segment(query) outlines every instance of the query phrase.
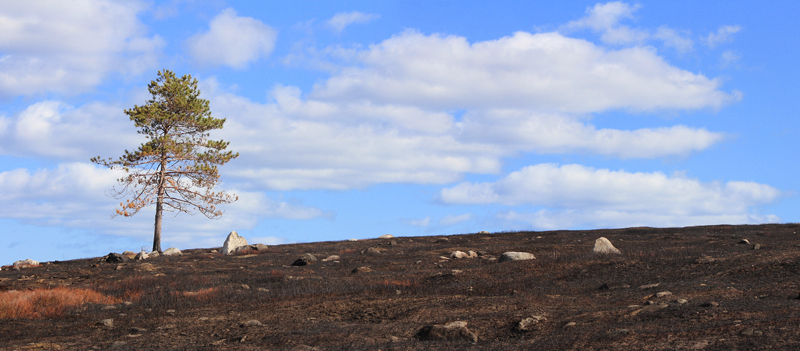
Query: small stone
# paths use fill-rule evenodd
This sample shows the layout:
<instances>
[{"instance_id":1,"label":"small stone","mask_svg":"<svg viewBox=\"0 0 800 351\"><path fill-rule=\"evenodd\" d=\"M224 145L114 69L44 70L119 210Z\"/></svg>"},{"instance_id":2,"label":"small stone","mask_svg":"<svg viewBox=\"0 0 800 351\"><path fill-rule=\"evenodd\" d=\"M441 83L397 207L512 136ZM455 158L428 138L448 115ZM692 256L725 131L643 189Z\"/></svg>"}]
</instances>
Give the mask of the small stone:
<instances>
[{"instance_id":1,"label":"small stone","mask_svg":"<svg viewBox=\"0 0 800 351\"><path fill-rule=\"evenodd\" d=\"M137 260L144 260L149 258L151 256L148 254L143 250L141 252L135 255L134 259Z\"/></svg>"},{"instance_id":2,"label":"small stone","mask_svg":"<svg viewBox=\"0 0 800 351\"><path fill-rule=\"evenodd\" d=\"M246 284L241 284L241 288L245 290L249 290L250 288L250 286Z\"/></svg>"},{"instance_id":3,"label":"small stone","mask_svg":"<svg viewBox=\"0 0 800 351\"><path fill-rule=\"evenodd\" d=\"M249 327L258 326L262 326L262 324L260 321L253 319L255 320L249 320L241 324L241 327Z\"/></svg>"},{"instance_id":4,"label":"small stone","mask_svg":"<svg viewBox=\"0 0 800 351\"><path fill-rule=\"evenodd\" d=\"M596 254L622 254L619 250L613 246L611 242L605 237L601 237L596 240L595 245L593 251Z\"/></svg>"},{"instance_id":5,"label":"small stone","mask_svg":"<svg viewBox=\"0 0 800 351\"><path fill-rule=\"evenodd\" d=\"M501 255L499 262L517 261L524 260L528 260L535 259L535 255L525 252L506 252Z\"/></svg>"},{"instance_id":6,"label":"small stone","mask_svg":"<svg viewBox=\"0 0 800 351\"><path fill-rule=\"evenodd\" d=\"M764 333L759 330L757 330L753 328L748 328L744 330L740 333L740 334L744 336L759 336L763 334Z\"/></svg>"},{"instance_id":7,"label":"small stone","mask_svg":"<svg viewBox=\"0 0 800 351\"><path fill-rule=\"evenodd\" d=\"M757 244L759 243L753 245L753 250L760 250L761 248L761 244Z\"/></svg>"},{"instance_id":8,"label":"small stone","mask_svg":"<svg viewBox=\"0 0 800 351\"><path fill-rule=\"evenodd\" d=\"M652 283L654 284L648 284L639 286L639 290L640 289L644 290L654 288L659 286L661 284L657 283Z\"/></svg>"},{"instance_id":9,"label":"small stone","mask_svg":"<svg viewBox=\"0 0 800 351\"><path fill-rule=\"evenodd\" d=\"M672 293L668 291L661 291L663 292L659 292L655 295L659 298L672 295Z\"/></svg>"},{"instance_id":10,"label":"small stone","mask_svg":"<svg viewBox=\"0 0 800 351\"><path fill-rule=\"evenodd\" d=\"M699 264L706 264L715 262L715 259L709 256L704 256L702 257L697 259L695 262Z\"/></svg>"},{"instance_id":11,"label":"small stone","mask_svg":"<svg viewBox=\"0 0 800 351\"><path fill-rule=\"evenodd\" d=\"M461 340L476 343L478 342L478 336L467 328L467 322L463 321L457 321L441 325L432 325L426 326L420 329L415 336L420 340L432 340L455 341Z\"/></svg>"},{"instance_id":12,"label":"small stone","mask_svg":"<svg viewBox=\"0 0 800 351\"><path fill-rule=\"evenodd\" d=\"M101 325L106 328L111 329L113 328L114 324L114 320L112 319L103 319L97 324Z\"/></svg>"},{"instance_id":13,"label":"small stone","mask_svg":"<svg viewBox=\"0 0 800 351\"><path fill-rule=\"evenodd\" d=\"M102 306L101 310L112 310L117 309L117 307L113 305L108 305L103 307Z\"/></svg>"},{"instance_id":14,"label":"small stone","mask_svg":"<svg viewBox=\"0 0 800 351\"><path fill-rule=\"evenodd\" d=\"M739 244L750 244L749 240L745 238L746 239L742 239L740 242L739 240Z\"/></svg>"},{"instance_id":15,"label":"small stone","mask_svg":"<svg viewBox=\"0 0 800 351\"><path fill-rule=\"evenodd\" d=\"M131 259L126 256L116 253L110 253L103 259L108 263L122 263L126 262Z\"/></svg>"},{"instance_id":16,"label":"small stone","mask_svg":"<svg viewBox=\"0 0 800 351\"><path fill-rule=\"evenodd\" d=\"M577 323L575 322L569 322L565 324L564 327L572 327L577 325Z\"/></svg>"},{"instance_id":17,"label":"small stone","mask_svg":"<svg viewBox=\"0 0 800 351\"><path fill-rule=\"evenodd\" d=\"M147 331L147 329L139 327L132 327L131 329L131 333L135 334L139 334L143 333Z\"/></svg>"},{"instance_id":18,"label":"small stone","mask_svg":"<svg viewBox=\"0 0 800 351\"><path fill-rule=\"evenodd\" d=\"M397 244L397 242L393 240L389 242L388 245L392 246L396 246Z\"/></svg>"},{"instance_id":19,"label":"small stone","mask_svg":"<svg viewBox=\"0 0 800 351\"><path fill-rule=\"evenodd\" d=\"M176 313L176 310L172 309L168 309L167 311L166 309L166 313L172 314Z\"/></svg>"},{"instance_id":20,"label":"small stone","mask_svg":"<svg viewBox=\"0 0 800 351\"><path fill-rule=\"evenodd\" d=\"M374 256L378 256L382 255L381 251L376 248L373 247L369 247L365 252L366 255Z\"/></svg>"},{"instance_id":21,"label":"small stone","mask_svg":"<svg viewBox=\"0 0 800 351\"><path fill-rule=\"evenodd\" d=\"M178 256L182 255L182 253L179 249L172 247L171 247L164 251L163 251L162 255L167 256Z\"/></svg>"},{"instance_id":22,"label":"small stone","mask_svg":"<svg viewBox=\"0 0 800 351\"><path fill-rule=\"evenodd\" d=\"M340 256L336 255L331 255L321 261L335 261L340 260Z\"/></svg>"},{"instance_id":23,"label":"small stone","mask_svg":"<svg viewBox=\"0 0 800 351\"><path fill-rule=\"evenodd\" d=\"M363 266L362 267L358 267L352 270L352 273L366 273L374 271L369 267Z\"/></svg>"},{"instance_id":24,"label":"small stone","mask_svg":"<svg viewBox=\"0 0 800 351\"><path fill-rule=\"evenodd\" d=\"M260 287L256 289L257 291L262 292L269 292L269 289L263 288L264 287Z\"/></svg>"},{"instance_id":25,"label":"small stone","mask_svg":"<svg viewBox=\"0 0 800 351\"><path fill-rule=\"evenodd\" d=\"M449 258L456 259L466 258L470 258L470 256L468 253L461 251L454 251L449 254Z\"/></svg>"},{"instance_id":26,"label":"small stone","mask_svg":"<svg viewBox=\"0 0 800 351\"><path fill-rule=\"evenodd\" d=\"M688 300L684 299L679 299L675 301L679 304L684 304L688 303Z\"/></svg>"},{"instance_id":27,"label":"small stone","mask_svg":"<svg viewBox=\"0 0 800 351\"><path fill-rule=\"evenodd\" d=\"M348 241L353 242L355 242L359 240L355 238L351 238L353 239L349 239Z\"/></svg>"},{"instance_id":28,"label":"small stone","mask_svg":"<svg viewBox=\"0 0 800 351\"><path fill-rule=\"evenodd\" d=\"M486 231L479 231L478 234L490 234L490 232Z\"/></svg>"},{"instance_id":29,"label":"small stone","mask_svg":"<svg viewBox=\"0 0 800 351\"><path fill-rule=\"evenodd\" d=\"M380 236L379 235L379 239L389 239L394 238L394 236L390 234L385 234Z\"/></svg>"},{"instance_id":30,"label":"small stone","mask_svg":"<svg viewBox=\"0 0 800 351\"><path fill-rule=\"evenodd\" d=\"M533 329L534 325L538 324L540 321L545 320L545 318L541 316L531 316L533 317L526 318L518 322L516 326L515 325L515 330L518 331L524 332L525 331L529 331Z\"/></svg>"},{"instance_id":31,"label":"small stone","mask_svg":"<svg viewBox=\"0 0 800 351\"><path fill-rule=\"evenodd\" d=\"M714 301L709 301L711 302L707 302L700 305L702 307L718 307L719 305L720 304Z\"/></svg>"}]
</instances>

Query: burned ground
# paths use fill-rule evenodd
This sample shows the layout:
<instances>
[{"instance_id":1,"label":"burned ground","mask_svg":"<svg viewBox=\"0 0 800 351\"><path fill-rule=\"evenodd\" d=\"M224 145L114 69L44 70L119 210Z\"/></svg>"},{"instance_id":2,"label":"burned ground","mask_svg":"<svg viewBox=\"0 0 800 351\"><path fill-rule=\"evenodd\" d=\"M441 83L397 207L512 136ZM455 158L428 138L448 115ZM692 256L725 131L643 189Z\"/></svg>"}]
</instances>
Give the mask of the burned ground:
<instances>
[{"instance_id":1,"label":"burned ground","mask_svg":"<svg viewBox=\"0 0 800 351\"><path fill-rule=\"evenodd\" d=\"M113 264L103 262L98 258L46 263L38 267L0 271L0 295L62 286L99 292L118 304L85 303L44 318L11 318L0 320L0 350L102 349L203 350L288 350L303 344L322 350L391 350L632 349L651 350L684 349L726 350L737 349L800 349L800 240L796 233L800 224L741 226L711 226L680 228L637 228L583 231L515 232L277 245L257 254L223 256L208 249L184 250L184 255ZM478 342L420 340L414 336L427 325L466 321L468 329L478 336ZM596 238L608 238L623 254L603 256L591 253ZM508 251L531 252L537 259L502 263L490 259ZM479 252L480 258L442 259L454 250ZM308 252L321 259L306 266L290 266L297 258ZM520 331L518 321L535 316L541 319ZM379 249L380 255L365 254L370 246ZM261 325L241 326L249 320L259 320ZM341 257L335 261L321 261L330 254Z\"/></svg>"}]
</instances>

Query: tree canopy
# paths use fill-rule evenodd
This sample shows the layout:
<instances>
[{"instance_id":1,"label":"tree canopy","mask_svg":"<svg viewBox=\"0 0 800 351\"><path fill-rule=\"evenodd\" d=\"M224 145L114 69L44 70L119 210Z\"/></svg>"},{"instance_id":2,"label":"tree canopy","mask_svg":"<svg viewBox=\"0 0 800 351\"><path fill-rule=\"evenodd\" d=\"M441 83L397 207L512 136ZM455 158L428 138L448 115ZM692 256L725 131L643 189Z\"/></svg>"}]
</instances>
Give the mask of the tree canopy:
<instances>
[{"instance_id":1,"label":"tree canopy","mask_svg":"<svg viewBox=\"0 0 800 351\"><path fill-rule=\"evenodd\" d=\"M112 195L117 199L127 198L114 215L133 216L145 207L156 204L153 251L161 252L160 242L162 214L163 210L184 212L192 214L199 212L209 218L219 218L223 213L215 205L231 203L239 198L235 195L213 190L220 180L218 167L239 156L226 149L230 143L222 140L208 140L210 130L223 128L226 118L212 118L208 100L200 98L197 80L186 74L179 78L169 70L158 71L158 78L147 86L152 97L143 107L137 105L124 111L135 124L139 134L145 135L148 140L132 152L127 150L117 160L94 157L90 161L110 168L124 170L128 175L118 179L121 189L113 188Z\"/></svg>"}]
</instances>

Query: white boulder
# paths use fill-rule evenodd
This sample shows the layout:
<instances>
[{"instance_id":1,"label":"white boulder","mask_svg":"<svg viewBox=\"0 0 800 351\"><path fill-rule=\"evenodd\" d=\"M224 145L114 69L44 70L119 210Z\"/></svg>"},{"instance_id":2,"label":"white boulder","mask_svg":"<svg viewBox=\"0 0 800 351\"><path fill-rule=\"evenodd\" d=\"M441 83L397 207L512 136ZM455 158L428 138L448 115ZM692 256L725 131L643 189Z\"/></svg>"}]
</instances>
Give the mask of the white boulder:
<instances>
[{"instance_id":1,"label":"white boulder","mask_svg":"<svg viewBox=\"0 0 800 351\"><path fill-rule=\"evenodd\" d=\"M535 258L533 254L525 252L506 252L501 255L499 262L515 261L536 259Z\"/></svg>"},{"instance_id":2,"label":"white boulder","mask_svg":"<svg viewBox=\"0 0 800 351\"><path fill-rule=\"evenodd\" d=\"M223 255L231 255L238 247L248 245L247 240L240 236L238 234L236 231L232 231L227 237L224 243L221 251Z\"/></svg>"},{"instance_id":3,"label":"white boulder","mask_svg":"<svg viewBox=\"0 0 800 351\"><path fill-rule=\"evenodd\" d=\"M601 237L596 240L593 252L597 254L622 254L619 250L613 246L611 242L605 237Z\"/></svg>"},{"instance_id":4,"label":"white boulder","mask_svg":"<svg viewBox=\"0 0 800 351\"><path fill-rule=\"evenodd\" d=\"M24 260L19 260L13 263L13 267L18 267L20 268L37 266L40 264L39 262L31 259L28 259Z\"/></svg>"},{"instance_id":5,"label":"white boulder","mask_svg":"<svg viewBox=\"0 0 800 351\"><path fill-rule=\"evenodd\" d=\"M387 239L394 238L394 236L390 234L384 234L379 237L379 239Z\"/></svg>"},{"instance_id":6,"label":"white boulder","mask_svg":"<svg viewBox=\"0 0 800 351\"><path fill-rule=\"evenodd\" d=\"M161 253L165 256L178 256L182 255L182 253L179 249L172 247L171 247Z\"/></svg>"}]
</instances>

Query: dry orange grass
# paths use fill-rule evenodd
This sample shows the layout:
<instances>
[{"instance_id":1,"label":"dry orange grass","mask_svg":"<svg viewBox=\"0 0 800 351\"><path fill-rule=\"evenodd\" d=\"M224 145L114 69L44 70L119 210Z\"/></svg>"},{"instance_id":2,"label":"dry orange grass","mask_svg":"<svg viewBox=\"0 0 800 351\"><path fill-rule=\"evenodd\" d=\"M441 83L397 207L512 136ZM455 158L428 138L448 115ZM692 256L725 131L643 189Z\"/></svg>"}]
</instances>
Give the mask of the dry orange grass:
<instances>
[{"instance_id":1,"label":"dry orange grass","mask_svg":"<svg viewBox=\"0 0 800 351\"><path fill-rule=\"evenodd\" d=\"M218 288L207 288L205 289L201 289L197 291L187 291L173 292L174 295L179 296L186 297L190 297L195 299L199 301L208 301L212 300L214 296L218 293Z\"/></svg>"},{"instance_id":2,"label":"dry orange grass","mask_svg":"<svg viewBox=\"0 0 800 351\"><path fill-rule=\"evenodd\" d=\"M24 318L26 319L49 318L56 318L61 316L67 308L78 306L85 303L106 304L115 304L120 302L119 299L109 297L92 290L88 289L61 287L57 287L52 289L38 289L27 291L9 291L0 293L0 319Z\"/></svg>"}]
</instances>

